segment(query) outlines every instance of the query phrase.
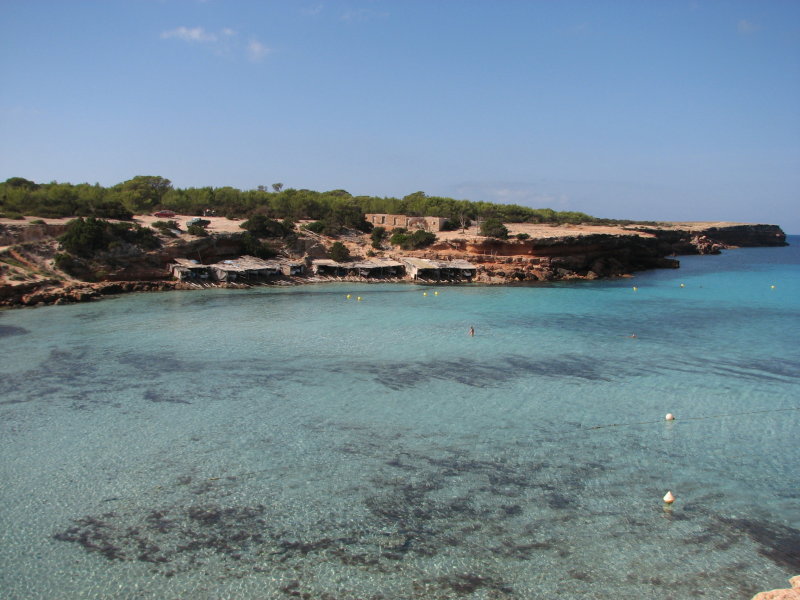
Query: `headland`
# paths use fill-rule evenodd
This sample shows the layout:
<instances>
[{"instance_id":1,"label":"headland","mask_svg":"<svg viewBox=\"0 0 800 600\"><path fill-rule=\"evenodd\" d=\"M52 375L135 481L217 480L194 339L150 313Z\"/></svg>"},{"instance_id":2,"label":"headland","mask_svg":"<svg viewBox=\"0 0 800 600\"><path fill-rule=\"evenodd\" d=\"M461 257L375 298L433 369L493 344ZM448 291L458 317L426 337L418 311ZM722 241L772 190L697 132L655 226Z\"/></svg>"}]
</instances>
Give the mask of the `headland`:
<instances>
[{"instance_id":1,"label":"headland","mask_svg":"<svg viewBox=\"0 0 800 600\"><path fill-rule=\"evenodd\" d=\"M0 306L34 306L85 301L127 292L260 285L292 285L330 281L405 281L441 283L509 284L630 277L637 271L659 268L679 268L679 255L714 254L729 248L786 245L786 235L778 225L722 222L678 222L625 225L504 223L508 233L502 237L483 236L477 224L451 231L435 231L435 241L420 249L404 249L355 229L346 229L333 238L314 232L299 221L289 233L268 240L273 259L298 266L290 270L277 268L263 276L225 279L181 277L175 266L183 259L201 267L233 261L252 252L252 239L242 228L243 220L204 215L202 232L173 220L174 228L163 228L163 218L144 215L134 217L130 225L149 234L146 246L132 239L114 241L91 253L65 254L63 238L71 219L0 219ZM345 258L332 259L333 245L345 248ZM369 269L379 263L400 265L396 270ZM337 268L326 271L316 267L327 260ZM422 262L442 268L418 269Z\"/></svg>"}]
</instances>

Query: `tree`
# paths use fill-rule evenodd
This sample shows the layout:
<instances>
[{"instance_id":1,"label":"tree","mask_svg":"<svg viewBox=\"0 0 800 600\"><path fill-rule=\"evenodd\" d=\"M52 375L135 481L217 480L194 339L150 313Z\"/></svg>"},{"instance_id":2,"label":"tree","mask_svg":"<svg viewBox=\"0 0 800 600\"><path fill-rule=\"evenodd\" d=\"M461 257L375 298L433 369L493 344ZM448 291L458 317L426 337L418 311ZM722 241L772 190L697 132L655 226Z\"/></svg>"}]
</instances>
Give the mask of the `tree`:
<instances>
[{"instance_id":1,"label":"tree","mask_svg":"<svg viewBox=\"0 0 800 600\"><path fill-rule=\"evenodd\" d=\"M379 226L375 226L371 234L372 247L378 249L382 248L382 242L386 235L386 228Z\"/></svg>"},{"instance_id":2,"label":"tree","mask_svg":"<svg viewBox=\"0 0 800 600\"><path fill-rule=\"evenodd\" d=\"M487 237L502 239L508 239L508 230L498 218L488 218L480 225L480 234Z\"/></svg>"},{"instance_id":3,"label":"tree","mask_svg":"<svg viewBox=\"0 0 800 600\"><path fill-rule=\"evenodd\" d=\"M277 193L281 191L283 189L284 185L283 183L273 183L272 186L273 190Z\"/></svg>"},{"instance_id":4,"label":"tree","mask_svg":"<svg viewBox=\"0 0 800 600\"><path fill-rule=\"evenodd\" d=\"M150 212L154 207L160 204L163 197L172 187L170 180L159 176L143 176L139 175L114 187L119 194L119 198L124 205L135 214Z\"/></svg>"},{"instance_id":5,"label":"tree","mask_svg":"<svg viewBox=\"0 0 800 600\"><path fill-rule=\"evenodd\" d=\"M351 258L350 253L346 246L342 243L337 241L332 244L329 250L328 254L331 259L337 262L348 262Z\"/></svg>"},{"instance_id":6,"label":"tree","mask_svg":"<svg viewBox=\"0 0 800 600\"><path fill-rule=\"evenodd\" d=\"M257 238L272 237L283 237L293 230L293 225L290 221L286 220L282 223L259 214L253 216L246 221L240 224L240 228L245 229Z\"/></svg>"},{"instance_id":7,"label":"tree","mask_svg":"<svg viewBox=\"0 0 800 600\"><path fill-rule=\"evenodd\" d=\"M403 229L395 229L389 241L392 245L399 246L405 250L413 250L423 248L428 246L435 242L437 238L435 234L419 229L410 234Z\"/></svg>"}]
</instances>

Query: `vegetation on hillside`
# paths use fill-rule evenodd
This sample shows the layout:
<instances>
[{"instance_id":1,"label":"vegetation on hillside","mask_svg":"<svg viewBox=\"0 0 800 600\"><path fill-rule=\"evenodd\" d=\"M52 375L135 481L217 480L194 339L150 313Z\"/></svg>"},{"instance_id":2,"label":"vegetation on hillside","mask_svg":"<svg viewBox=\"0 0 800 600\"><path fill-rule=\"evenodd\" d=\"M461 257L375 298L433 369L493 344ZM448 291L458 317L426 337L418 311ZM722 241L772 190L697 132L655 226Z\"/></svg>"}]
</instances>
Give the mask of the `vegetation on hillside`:
<instances>
[{"instance_id":1,"label":"vegetation on hillside","mask_svg":"<svg viewBox=\"0 0 800 600\"><path fill-rule=\"evenodd\" d=\"M13 177L0 184L0 214L12 218L19 215L43 217L89 217L126 220L137 214L145 214L167 209L182 215L203 215L205 211L232 218L248 218L258 215L276 221L308 219L319 222L319 232L335 237L344 228L359 229L368 233L372 226L364 221L364 213L401 214L411 216L440 216L448 219L447 229L457 229L477 220L497 219L506 223L630 223L595 218L580 212L525 207L512 204L498 204L426 195L420 191L401 198L366 196L353 196L343 189L321 192L304 189L283 188L282 184L274 184L271 192L265 185L253 190L241 190L231 187L175 188L168 178L147 175L139 176L107 188L98 184L38 183L19 177Z\"/></svg>"},{"instance_id":2,"label":"vegetation on hillside","mask_svg":"<svg viewBox=\"0 0 800 600\"><path fill-rule=\"evenodd\" d=\"M435 234L419 229L409 233L405 228L397 228L392 231L392 234L389 240L392 245L397 246L405 250L414 250L423 248L429 246L435 242L437 238Z\"/></svg>"},{"instance_id":3,"label":"vegetation on hillside","mask_svg":"<svg viewBox=\"0 0 800 600\"><path fill-rule=\"evenodd\" d=\"M72 254L83 257L89 257L100 251L109 251L126 244L133 245L145 250L149 250L159 247L160 242L152 229L124 222L111 222L92 217L76 219L68 223L66 231L59 239L63 249Z\"/></svg>"}]
</instances>

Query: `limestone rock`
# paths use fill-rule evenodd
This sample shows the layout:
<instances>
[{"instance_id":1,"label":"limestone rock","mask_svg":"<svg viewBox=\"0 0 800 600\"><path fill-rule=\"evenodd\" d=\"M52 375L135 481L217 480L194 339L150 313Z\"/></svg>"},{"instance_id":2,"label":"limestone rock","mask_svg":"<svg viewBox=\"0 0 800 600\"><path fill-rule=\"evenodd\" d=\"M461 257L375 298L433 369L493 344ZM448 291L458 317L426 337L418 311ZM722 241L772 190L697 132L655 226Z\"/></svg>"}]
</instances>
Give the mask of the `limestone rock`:
<instances>
[{"instance_id":1,"label":"limestone rock","mask_svg":"<svg viewBox=\"0 0 800 600\"><path fill-rule=\"evenodd\" d=\"M777 589L769 591L761 592L755 595L752 600L800 600L800 575L791 578L789 581L792 586L792 589Z\"/></svg>"}]
</instances>

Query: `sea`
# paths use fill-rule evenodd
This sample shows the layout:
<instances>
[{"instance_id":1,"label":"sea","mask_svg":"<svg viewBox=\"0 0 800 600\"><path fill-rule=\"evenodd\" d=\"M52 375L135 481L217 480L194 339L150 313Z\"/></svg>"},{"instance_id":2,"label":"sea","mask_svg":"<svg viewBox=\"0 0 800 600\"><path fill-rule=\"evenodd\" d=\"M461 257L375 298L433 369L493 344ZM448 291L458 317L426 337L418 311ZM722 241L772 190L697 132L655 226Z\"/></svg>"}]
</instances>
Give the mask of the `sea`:
<instances>
[{"instance_id":1,"label":"sea","mask_svg":"<svg viewBox=\"0 0 800 600\"><path fill-rule=\"evenodd\" d=\"M788 247L736 249L715 256L680 256L681 268L637 273L634 278L512 286L328 283L285 288L217 289L127 295L92 303L0 311L0 597L7 599L272 599L341 600L416 599L750 599L756 592L786 586L800 566L800 237L790 235ZM662 499L669 490L677 499L669 506Z\"/></svg>"}]
</instances>

